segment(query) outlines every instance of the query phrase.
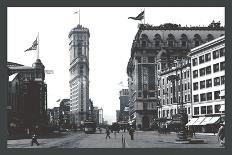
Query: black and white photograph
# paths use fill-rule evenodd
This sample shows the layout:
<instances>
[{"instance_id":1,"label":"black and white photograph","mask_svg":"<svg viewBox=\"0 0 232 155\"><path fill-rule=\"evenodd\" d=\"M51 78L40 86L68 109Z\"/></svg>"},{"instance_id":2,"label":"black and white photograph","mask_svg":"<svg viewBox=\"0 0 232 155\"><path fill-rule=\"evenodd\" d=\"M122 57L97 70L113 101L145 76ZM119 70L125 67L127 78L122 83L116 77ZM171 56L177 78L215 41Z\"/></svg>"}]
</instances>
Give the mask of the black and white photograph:
<instances>
[{"instance_id":1,"label":"black and white photograph","mask_svg":"<svg viewBox=\"0 0 232 155\"><path fill-rule=\"evenodd\" d=\"M8 76L7 99L7 148L119 148L226 148L225 123L225 29L225 7L7 7L7 72Z\"/></svg>"}]
</instances>

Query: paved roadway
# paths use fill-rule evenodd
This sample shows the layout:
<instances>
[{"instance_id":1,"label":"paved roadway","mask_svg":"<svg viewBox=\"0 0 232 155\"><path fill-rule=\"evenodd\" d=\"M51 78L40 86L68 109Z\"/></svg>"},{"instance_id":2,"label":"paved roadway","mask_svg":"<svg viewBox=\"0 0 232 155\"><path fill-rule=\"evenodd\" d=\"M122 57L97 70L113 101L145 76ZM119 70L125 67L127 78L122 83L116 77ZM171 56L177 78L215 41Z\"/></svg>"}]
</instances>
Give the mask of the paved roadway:
<instances>
[{"instance_id":1,"label":"paved roadway","mask_svg":"<svg viewBox=\"0 0 232 155\"><path fill-rule=\"evenodd\" d=\"M111 139L105 139L105 133L99 134L101 133L91 134L86 134L82 132L68 132L63 134L65 135L61 137L49 138L42 138L37 140L40 144L39 146L33 145L35 146L30 146L31 139L7 140L8 148L122 148L122 134L125 139L125 147L128 148L220 148L219 144L218 144L216 135L210 134L203 134L197 133L195 139L203 139L205 143L203 144L180 144L176 142L176 133L164 134L160 134L155 131L136 131L134 135L134 140L130 140L130 136L129 136L128 132L123 132L117 133L115 138L113 133L111 133Z\"/></svg>"}]
</instances>

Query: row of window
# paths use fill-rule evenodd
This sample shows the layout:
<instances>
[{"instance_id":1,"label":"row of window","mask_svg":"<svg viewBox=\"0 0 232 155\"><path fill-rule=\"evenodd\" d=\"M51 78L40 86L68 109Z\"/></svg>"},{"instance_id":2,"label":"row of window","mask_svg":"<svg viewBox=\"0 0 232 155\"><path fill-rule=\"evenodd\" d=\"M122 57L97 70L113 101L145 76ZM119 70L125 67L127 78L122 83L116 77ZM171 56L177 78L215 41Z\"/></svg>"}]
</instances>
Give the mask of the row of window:
<instances>
[{"instance_id":1,"label":"row of window","mask_svg":"<svg viewBox=\"0 0 232 155\"><path fill-rule=\"evenodd\" d=\"M220 66L219 68L219 63L213 64L213 72L215 73L220 71L218 70L222 71L225 70L225 61L221 62L220 61ZM211 74L211 66L209 66L199 69L200 75L200 76L204 76L210 74ZM193 73L193 78L197 78L198 76L198 70L194 70Z\"/></svg>"},{"instance_id":2,"label":"row of window","mask_svg":"<svg viewBox=\"0 0 232 155\"><path fill-rule=\"evenodd\" d=\"M200 58L196 58L192 59L192 63L194 67L195 66L198 65L198 61L199 59L199 64L205 63L206 62L211 61L211 53L207 53L207 54L200 56L198 57ZM213 59L217 59L217 58L225 56L225 48L221 48L221 49L214 51L213 52Z\"/></svg>"},{"instance_id":3,"label":"row of window","mask_svg":"<svg viewBox=\"0 0 232 155\"><path fill-rule=\"evenodd\" d=\"M181 85L182 87L183 92L185 90L189 90L190 88L190 82L186 83ZM163 89L163 95L164 95L169 93L169 89L167 87L165 92L165 89ZM174 92L173 91L173 87L171 85L170 89L170 93ZM160 90L158 90L158 96L160 96ZM180 90L180 86L179 84L177 89Z\"/></svg>"},{"instance_id":4,"label":"row of window","mask_svg":"<svg viewBox=\"0 0 232 155\"><path fill-rule=\"evenodd\" d=\"M160 104L165 105L166 104L167 105L170 103L171 104L173 104L173 102L176 103L175 98L174 99L172 98L168 99L166 99L166 103L165 103L165 99L161 100L162 103ZM188 95L184 95L183 97L183 101L186 102L190 101L191 100L191 96L189 93ZM179 96L178 98L179 102L178 103L182 102L181 101L181 97ZM170 102L169 102L169 101L170 101Z\"/></svg>"},{"instance_id":5,"label":"row of window","mask_svg":"<svg viewBox=\"0 0 232 155\"><path fill-rule=\"evenodd\" d=\"M168 110L162 110L162 117L167 117L177 114L177 109L172 109ZM190 107L186 108L188 109L185 108L186 111L187 109L187 114L190 114ZM159 112L159 117L161 117L160 110Z\"/></svg>"},{"instance_id":6,"label":"row of window","mask_svg":"<svg viewBox=\"0 0 232 155\"><path fill-rule=\"evenodd\" d=\"M155 57L151 56L149 57L137 57L138 64L139 63L154 63L155 61Z\"/></svg>"},{"instance_id":7,"label":"row of window","mask_svg":"<svg viewBox=\"0 0 232 155\"><path fill-rule=\"evenodd\" d=\"M213 109L211 104L210 106L204 106L198 107L194 107L194 115L199 115L200 114L199 110L201 110L201 114L212 114L213 113ZM220 109L221 105L217 104L218 105L214 105L214 113L220 113Z\"/></svg>"},{"instance_id":8,"label":"row of window","mask_svg":"<svg viewBox=\"0 0 232 155\"><path fill-rule=\"evenodd\" d=\"M208 79L206 80L200 81L200 88L201 89L212 87L212 79ZM222 77L215 77L214 80L214 86L222 85L225 84L225 76L220 76ZM198 89L198 84L199 82L195 82L194 84L193 82L193 90L198 90L199 88Z\"/></svg>"},{"instance_id":9,"label":"row of window","mask_svg":"<svg viewBox=\"0 0 232 155\"><path fill-rule=\"evenodd\" d=\"M204 93L200 94L200 102L207 101L211 101L212 99L212 92L207 92L209 93ZM224 99L226 97L224 96L220 96L220 91L214 91L214 100L220 99ZM197 94L193 96L194 103L195 102L199 102L199 94Z\"/></svg>"}]
</instances>

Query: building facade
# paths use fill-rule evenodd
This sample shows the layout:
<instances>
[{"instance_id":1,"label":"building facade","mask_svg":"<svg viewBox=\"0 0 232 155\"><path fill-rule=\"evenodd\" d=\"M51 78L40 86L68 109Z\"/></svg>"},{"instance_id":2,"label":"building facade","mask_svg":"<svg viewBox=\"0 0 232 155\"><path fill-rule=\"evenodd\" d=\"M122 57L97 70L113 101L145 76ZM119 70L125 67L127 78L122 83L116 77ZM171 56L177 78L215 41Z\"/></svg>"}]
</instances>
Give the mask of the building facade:
<instances>
[{"instance_id":1,"label":"building facade","mask_svg":"<svg viewBox=\"0 0 232 155\"><path fill-rule=\"evenodd\" d=\"M192 96L193 102L192 100L193 116L195 118L199 118L199 124L193 123L189 125L201 125L205 126L207 124L214 123L221 120L220 119L224 119L225 113L225 35L215 39L202 45L192 49L189 55L191 57L192 79Z\"/></svg>"},{"instance_id":2,"label":"building facade","mask_svg":"<svg viewBox=\"0 0 232 155\"><path fill-rule=\"evenodd\" d=\"M69 45L70 59L70 66L69 70L70 74L70 82L69 80L70 88L70 103L71 119L71 123L74 125L79 126L87 119L89 112L89 58L89 38L90 36L89 29L84 27L80 25L76 25L78 26L74 28L70 31L69 36L70 41Z\"/></svg>"},{"instance_id":3,"label":"building facade","mask_svg":"<svg viewBox=\"0 0 232 155\"><path fill-rule=\"evenodd\" d=\"M129 121L129 111L127 110L129 106L129 93L128 89L123 89L119 92L120 96L119 98L120 102L120 108L119 121Z\"/></svg>"},{"instance_id":4,"label":"building facade","mask_svg":"<svg viewBox=\"0 0 232 155\"><path fill-rule=\"evenodd\" d=\"M167 68L162 70L158 70L159 76L158 87L158 91L159 105L157 106L158 114L158 118L165 118L171 120L175 115L179 114L178 110L181 108L181 104L183 104L183 107L185 111L188 115L189 120L190 119L192 114L191 107L191 74L189 58L185 59L181 59L174 61L174 62L171 68Z\"/></svg>"},{"instance_id":5,"label":"building facade","mask_svg":"<svg viewBox=\"0 0 232 155\"><path fill-rule=\"evenodd\" d=\"M69 128L70 128L70 99L62 99L60 103L59 110L59 126L64 129Z\"/></svg>"},{"instance_id":6,"label":"building facade","mask_svg":"<svg viewBox=\"0 0 232 155\"><path fill-rule=\"evenodd\" d=\"M168 23L158 26L154 26L146 24L140 24L139 28L132 45L131 52L131 56L128 63L127 69L130 101L129 105L130 115L130 119L135 121L137 126L143 129L149 128L154 119L158 117L157 104L159 104L160 100L158 97L158 82L160 78L157 70L161 70L172 67L174 60L180 58L178 57L186 56L191 49L217 37L224 35L224 27L221 27L220 24L211 23L208 27L183 27L180 25ZM163 102L167 102L167 98L166 100Z\"/></svg>"},{"instance_id":7,"label":"building facade","mask_svg":"<svg viewBox=\"0 0 232 155\"><path fill-rule=\"evenodd\" d=\"M32 67L26 66L20 64L9 62L7 63L8 69L9 80L8 95L8 115L9 131L12 125L17 128L18 132L22 132L25 130L31 131L36 129L38 131L45 131L48 125L47 118L47 86L45 82L45 75L44 68L45 68L40 59L37 59L35 63L32 64Z\"/></svg>"}]
</instances>

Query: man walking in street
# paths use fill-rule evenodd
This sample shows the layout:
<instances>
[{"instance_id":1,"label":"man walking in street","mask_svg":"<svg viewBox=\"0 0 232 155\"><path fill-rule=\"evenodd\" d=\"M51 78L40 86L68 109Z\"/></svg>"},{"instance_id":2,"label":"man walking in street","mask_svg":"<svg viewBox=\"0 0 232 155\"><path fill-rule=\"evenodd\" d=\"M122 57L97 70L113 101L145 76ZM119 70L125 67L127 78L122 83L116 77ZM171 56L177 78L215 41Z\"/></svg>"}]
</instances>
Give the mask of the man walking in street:
<instances>
[{"instance_id":1,"label":"man walking in street","mask_svg":"<svg viewBox=\"0 0 232 155\"><path fill-rule=\"evenodd\" d=\"M221 126L218 131L218 135L217 135L220 142L220 146L224 146L225 142L224 143L225 135L225 130L224 125L226 125L222 123L221 125L220 123Z\"/></svg>"},{"instance_id":2,"label":"man walking in street","mask_svg":"<svg viewBox=\"0 0 232 155\"><path fill-rule=\"evenodd\" d=\"M37 140L37 135L34 133L32 136L31 146L33 146L34 143L38 144L36 145L39 146L39 144Z\"/></svg>"},{"instance_id":3,"label":"man walking in street","mask_svg":"<svg viewBox=\"0 0 232 155\"><path fill-rule=\"evenodd\" d=\"M131 140L134 140L134 132L135 132L133 128L131 127L129 130L129 135L131 136Z\"/></svg>"},{"instance_id":4,"label":"man walking in street","mask_svg":"<svg viewBox=\"0 0 232 155\"><path fill-rule=\"evenodd\" d=\"M106 138L105 136L106 140L108 136L110 140L110 132L109 128L106 128Z\"/></svg>"}]
</instances>

